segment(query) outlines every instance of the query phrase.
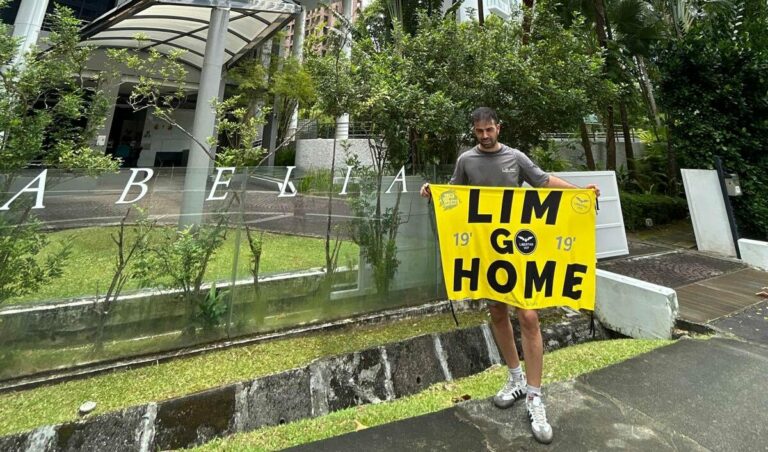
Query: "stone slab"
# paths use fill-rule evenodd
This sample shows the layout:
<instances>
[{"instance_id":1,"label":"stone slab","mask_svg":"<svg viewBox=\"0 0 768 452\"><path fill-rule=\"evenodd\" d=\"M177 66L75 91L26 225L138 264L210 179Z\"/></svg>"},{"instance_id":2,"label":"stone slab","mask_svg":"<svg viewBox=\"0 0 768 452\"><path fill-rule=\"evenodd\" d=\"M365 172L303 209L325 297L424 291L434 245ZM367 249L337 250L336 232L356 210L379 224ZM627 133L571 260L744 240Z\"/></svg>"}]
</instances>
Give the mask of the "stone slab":
<instances>
[{"instance_id":1,"label":"stone slab","mask_svg":"<svg viewBox=\"0 0 768 452\"><path fill-rule=\"evenodd\" d=\"M747 340L765 345L768 345L768 301L764 301L756 304L737 313L717 320L711 323L713 326Z\"/></svg>"},{"instance_id":2,"label":"stone slab","mask_svg":"<svg viewBox=\"0 0 768 452\"><path fill-rule=\"evenodd\" d=\"M317 393L312 392L314 397L325 395L327 402L327 408L330 412L354 406L370 403L377 403L394 397L387 388L386 377L386 367L380 349L375 348L336 357L327 358L313 363L313 372L322 376L320 381L313 382L313 386L322 386L324 390Z\"/></svg>"},{"instance_id":3,"label":"stone slab","mask_svg":"<svg viewBox=\"0 0 768 452\"><path fill-rule=\"evenodd\" d=\"M279 425L300 419L311 417L312 409L310 386L310 374L308 368L300 368L260 378L252 382L247 391L247 410L244 416L243 430L249 431L265 426Z\"/></svg>"},{"instance_id":4,"label":"stone slab","mask_svg":"<svg viewBox=\"0 0 768 452\"><path fill-rule=\"evenodd\" d=\"M701 446L710 450L765 450L768 436L768 393L765 389L765 377L768 372L768 347L722 338L714 338L707 340L683 340L613 366L579 377L579 381L616 400L650 416L670 429L696 441Z\"/></svg>"},{"instance_id":5,"label":"stone slab","mask_svg":"<svg viewBox=\"0 0 768 452\"><path fill-rule=\"evenodd\" d=\"M634 338L670 338L675 325L678 309L677 295L672 289L618 274L602 270L597 270L597 293L595 311L595 315L604 326L612 330Z\"/></svg>"},{"instance_id":6,"label":"stone slab","mask_svg":"<svg viewBox=\"0 0 768 452\"><path fill-rule=\"evenodd\" d=\"M450 374L453 379L461 378L476 374L488 368L493 364L489 355L488 346L480 326L444 333L439 336Z\"/></svg>"},{"instance_id":7,"label":"stone slab","mask_svg":"<svg viewBox=\"0 0 768 452\"><path fill-rule=\"evenodd\" d=\"M434 342L431 336L421 336L408 340L386 346L387 358L389 362L393 389L396 397L401 397L417 393L434 384L445 380L434 346Z\"/></svg>"},{"instance_id":8,"label":"stone slab","mask_svg":"<svg viewBox=\"0 0 768 452\"><path fill-rule=\"evenodd\" d=\"M692 169L681 169L686 198L696 239L697 248L702 251L712 252L725 256L736 257L736 252L725 203L716 170Z\"/></svg>"},{"instance_id":9,"label":"stone slab","mask_svg":"<svg viewBox=\"0 0 768 452\"><path fill-rule=\"evenodd\" d=\"M139 449L139 432L146 409L146 405L103 414L83 421L64 424L57 429L57 450L66 451L87 451L100 452L105 450L118 451L134 451Z\"/></svg>"},{"instance_id":10,"label":"stone slab","mask_svg":"<svg viewBox=\"0 0 768 452\"><path fill-rule=\"evenodd\" d=\"M0 451L11 452L21 452L26 450L27 446L27 442L29 438L29 433L21 433L23 434L10 435L8 436L0 437Z\"/></svg>"},{"instance_id":11,"label":"stone slab","mask_svg":"<svg viewBox=\"0 0 768 452\"><path fill-rule=\"evenodd\" d=\"M743 261L747 264L765 271L768 271L768 242L746 239L739 239L738 244L742 261Z\"/></svg>"},{"instance_id":12,"label":"stone slab","mask_svg":"<svg viewBox=\"0 0 768 452\"><path fill-rule=\"evenodd\" d=\"M155 427L156 431L155 438L156 447L162 450L182 448L202 444L215 438L232 432L232 424L235 412L236 386L230 385L225 387L209 390L159 403Z\"/></svg>"}]
</instances>

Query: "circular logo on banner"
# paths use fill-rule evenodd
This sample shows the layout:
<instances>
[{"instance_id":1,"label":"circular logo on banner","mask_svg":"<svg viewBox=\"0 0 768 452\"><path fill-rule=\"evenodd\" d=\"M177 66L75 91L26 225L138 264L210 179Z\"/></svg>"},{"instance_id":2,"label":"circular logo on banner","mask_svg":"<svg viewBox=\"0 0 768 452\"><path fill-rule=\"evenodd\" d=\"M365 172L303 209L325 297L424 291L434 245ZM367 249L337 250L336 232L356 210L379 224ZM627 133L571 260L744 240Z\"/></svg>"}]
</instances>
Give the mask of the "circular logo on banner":
<instances>
[{"instance_id":1,"label":"circular logo on banner","mask_svg":"<svg viewBox=\"0 0 768 452\"><path fill-rule=\"evenodd\" d=\"M588 213L592 208L591 200L587 195L579 194L573 197L571 202L572 208L576 213L583 214Z\"/></svg>"},{"instance_id":2,"label":"circular logo on banner","mask_svg":"<svg viewBox=\"0 0 768 452\"><path fill-rule=\"evenodd\" d=\"M522 254L527 255L532 253L535 251L537 244L537 239L535 235L531 230L524 229L517 232L515 236L515 244L518 250Z\"/></svg>"}]
</instances>

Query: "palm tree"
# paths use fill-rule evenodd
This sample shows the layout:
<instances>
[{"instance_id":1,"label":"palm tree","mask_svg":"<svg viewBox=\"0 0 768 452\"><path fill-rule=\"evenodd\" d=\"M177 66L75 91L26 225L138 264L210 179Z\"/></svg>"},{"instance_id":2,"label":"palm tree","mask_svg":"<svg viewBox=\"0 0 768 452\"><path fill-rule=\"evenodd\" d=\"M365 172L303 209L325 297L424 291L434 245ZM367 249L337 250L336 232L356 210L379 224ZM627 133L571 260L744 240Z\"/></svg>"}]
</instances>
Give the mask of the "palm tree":
<instances>
[{"instance_id":1,"label":"palm tree","mask_svg":"<svg viewBox=\"0 0 768 452\"><path fill-rule=\"evenodd\" d=\"M586 19L585 23L594 34L597 44L596 51L601 51L605 56L604 75L618 85L620 94L618 100L619 114L630 176L634 177L634 159L627 106L638 86L654 124L658 124L658 116L653 91L645 65L645 60L649 55L654 44L664 37L659 26L660 21L651 4L644 0L566 0L558 5L557 12L566 25L574 25L573 18L574 13L578 13ZM615 111L613 101L608 100L604 106L603 120L606 131L607 151L606 168L616 170L616 147L614 125ZM588 144L586 125L581 125L582 143Z\"/></svg>"}]
</instances>

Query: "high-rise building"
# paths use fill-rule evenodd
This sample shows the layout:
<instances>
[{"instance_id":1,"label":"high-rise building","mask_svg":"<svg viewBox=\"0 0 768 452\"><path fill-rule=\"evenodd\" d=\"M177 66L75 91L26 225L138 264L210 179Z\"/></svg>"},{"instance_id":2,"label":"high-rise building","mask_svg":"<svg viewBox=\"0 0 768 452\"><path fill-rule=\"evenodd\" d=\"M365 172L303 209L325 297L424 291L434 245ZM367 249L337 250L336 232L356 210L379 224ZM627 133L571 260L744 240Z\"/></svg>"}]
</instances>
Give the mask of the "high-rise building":
<instances>
[{"instance_id":1,"label":"high-rise building","mask_svg":"<svg viewBox=\"0 0 768 452\"><path fill-rule=\"evenodd\" d=\"M304 35L307 37L315 33L324 36L328 34L330 29L336 25L336 18L332 11L334 11L340 15L343 15L343 0L331 0L330 5L331 9L318 5L314 7L308 2L300 2L307 8L304 29ZM289 51L293 51L293 46L295 41L294 36L296 25L293 21L284 29L285 35L283 44L285 49ZM370 4L372 0L352 0L352 21L356 20L362 10Z\"/></svg>"}]
</instances>

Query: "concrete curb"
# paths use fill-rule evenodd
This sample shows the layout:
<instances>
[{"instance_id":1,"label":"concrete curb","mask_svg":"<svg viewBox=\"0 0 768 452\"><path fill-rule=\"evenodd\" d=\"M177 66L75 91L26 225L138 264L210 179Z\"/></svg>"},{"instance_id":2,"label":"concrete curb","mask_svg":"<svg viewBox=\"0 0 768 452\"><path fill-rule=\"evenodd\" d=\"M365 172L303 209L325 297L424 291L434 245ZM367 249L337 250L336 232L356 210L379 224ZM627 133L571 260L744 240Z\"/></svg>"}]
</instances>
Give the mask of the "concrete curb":
<instances>
[{"instance_id":1,"label":"concrete curb","mask_svg":"<svg viewBox=\"0 0 768 452\"><path fill-rule=\"evenodd\" d=\"M595 308L595 314L599 321L609 329L634 338L663 338L668 339L672 337L679 308L676 292L672 289L608 271L597 269L597 296Z\"/></svg>"},{"instance_id":2,"label":"concrete curb","mask_svg":"<svg viewBox=\"0 0 768 452\"><path fill-rule=\"evenodd\" d=\"M202 444L218 437L317 416L355 406L386 401L417 393L436 383L478 373L501 361L487 324L438 334L421 336L344 355L322 358L304 367L159 402L125 409L55 426L46 426L27 432L0 438L0 451L112 450L117 451L142 451L183 448ZM590 340L606 338L605 332L598 324L593 333L589 318L582 316L542 327L545 350L549 351Z\"/></svg>"}]
</instances>

